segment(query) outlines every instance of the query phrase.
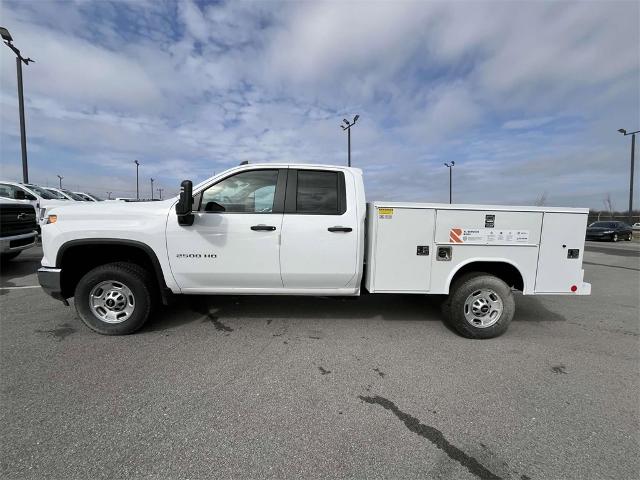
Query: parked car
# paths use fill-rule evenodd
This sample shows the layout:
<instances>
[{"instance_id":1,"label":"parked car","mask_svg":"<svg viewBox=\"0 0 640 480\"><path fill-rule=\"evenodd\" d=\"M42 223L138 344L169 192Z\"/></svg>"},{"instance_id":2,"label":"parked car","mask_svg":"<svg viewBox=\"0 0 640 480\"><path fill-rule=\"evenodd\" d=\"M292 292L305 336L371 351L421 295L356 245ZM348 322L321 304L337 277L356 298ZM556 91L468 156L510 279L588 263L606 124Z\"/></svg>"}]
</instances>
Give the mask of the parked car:
<instances>
[{"instance_id":1,"label":"parked car","mask_svg":"<svg viewBox=\"0 0 640 480\"><path fill-rule=\"evenodd\" d=\"M17 257L22 251L35 245L37 240L37 221L36 210L30 203L19 200L14 200L3 197L0 201L0 260L3 262Z\"/></svg>"},{"instance_id":2,"label":"parked car","mask_svg":"<svg viewBox=\"0 0 640 480\"><path fill-rule=\"evenodd\" d=\"M631 226L621 221L597 221L588 226L586 233L586 240L606 240L616 242L622 239L629 241L632 240L632 236L633 234Z\"/></svg>"},{"instance_id":3,"label":"parked car","mask_svg":"<svg viewBox=\"0 0 640 480\"><path fill-rule=\"evenodd\" d=\"M633 224L632 229L634 231L640 231L640 222L637 222Z\"/></svg>"},{"instance_id":4,"label":"parked car","mask_svg":"<svg viewBox=\"0 0 640 480\"><path fill-rule=\"evenodd\" d=\"M50 191L55 194L59 195L68 200L75 201L89 201L69 190L50 187L45 187Z\"/></svg>"},{"instance_id":5,"label":"parked car","mask_svg":"<svg viewBox=\"0 0 640 480\"><path fill-rule=\"evenodd\" d=\"M95 195L84 192L72 192L77 195L78 195L87 201L96 202L102 201L104 200L100 198Z\"/></svg>"},{"instance_id":6,"label":"parked car","mask_svg":"<svg viewBox=\"0 0 640 480\"><path fill-rule=\"evenodd\" d=\"M4 181L0 181L0 199L20 200L25 199L36 209L39 223L42 224L46 219L47 210L54 206L66 204L68 199L60 200L54 194L43 188L36 185L28 184L23 184L16 182Z\"/></svg>"}]
</instances>

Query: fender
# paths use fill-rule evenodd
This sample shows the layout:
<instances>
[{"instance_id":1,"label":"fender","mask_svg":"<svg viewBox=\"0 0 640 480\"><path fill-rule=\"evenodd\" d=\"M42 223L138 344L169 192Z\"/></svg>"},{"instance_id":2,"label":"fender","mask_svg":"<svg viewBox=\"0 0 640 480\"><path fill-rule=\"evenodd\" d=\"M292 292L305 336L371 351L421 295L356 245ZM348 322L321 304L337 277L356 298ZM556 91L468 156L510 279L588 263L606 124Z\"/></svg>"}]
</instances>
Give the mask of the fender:
<instances>
[{"instance_id":1,"label":"fender","mask_svg":"<svg viewBox=\"0 0 640 480\"><path fill-rule=\"evenodd\" d=\"M171 290L167 287L161 265L154 250L146 244L138 241L125 239L109 238L88 238L86 239L80 239L70 240L61 245L58 250L55 263L57 268L62 268L62 260L66 251L72 247L90 245L97 245L124 246L138 248L147 254L153 266L163 304L168 305L172 294Z\"/></svg>"},{"instance_id":2,"label":"fender","mask_svg":"<svg viewBox=\"0 0 640 480\"><path fill-rule=\"evenodd\" d=\"M523 285L523 295L528 289L526 278L522 273L522 269L514 261L504 258L498 257L481 257L477 258L469 259L461 263L453 270L449 274L446 281L446 292L449 293L452 280L459 271L466 266L475 263L503 263L514 267L522 279Z\"/></svg>"}]
</instances>

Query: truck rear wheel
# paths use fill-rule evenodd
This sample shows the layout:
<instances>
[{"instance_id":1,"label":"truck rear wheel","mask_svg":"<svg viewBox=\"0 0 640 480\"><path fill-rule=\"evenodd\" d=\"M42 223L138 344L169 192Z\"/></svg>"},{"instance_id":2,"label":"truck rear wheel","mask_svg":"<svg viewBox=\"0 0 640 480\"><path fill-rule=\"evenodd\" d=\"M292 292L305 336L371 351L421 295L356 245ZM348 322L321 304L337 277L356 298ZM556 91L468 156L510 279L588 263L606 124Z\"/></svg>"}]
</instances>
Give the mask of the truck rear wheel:
<instances>
[{"instance_id":1,"label":"truck rear wheel","mask_svg":"<svg viewBox=\"0 0 640 480\"><path fill-rule=\"evenodd\" d=\"M515 303L512 291L504 281L490 274L476 272L464 276L454 283L447 305L443 310L448 317L448 322L458 333L467 338L478 339L485 339L497 337L506 331L513 317L515 310Z\"/></svg>"},{"instance_id":2,"label":"truck rear wheel","mask_svg":"<svg viewBox=\"0 0 640 480\"><path fill-rule=\"evenodd\" d=\"M134 264L123 262L118 262L99 266L90 271L81 278L76 287L74 297L75 308L82 321L90 328L99 333L107 335L118 335L132 333L141 328L150 316L154 302L155 293L150 275L142 268Z\"/></svg>"}]
</instances>

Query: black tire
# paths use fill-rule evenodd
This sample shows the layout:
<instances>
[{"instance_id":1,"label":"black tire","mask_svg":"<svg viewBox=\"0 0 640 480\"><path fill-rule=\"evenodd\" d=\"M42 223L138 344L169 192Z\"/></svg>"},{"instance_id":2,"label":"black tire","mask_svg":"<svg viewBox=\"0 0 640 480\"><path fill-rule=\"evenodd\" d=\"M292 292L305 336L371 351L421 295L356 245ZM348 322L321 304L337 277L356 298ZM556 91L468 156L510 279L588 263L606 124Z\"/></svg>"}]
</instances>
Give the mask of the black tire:
<instances>
[{"instance_id":1,"label":"black tire","mask_svg":"<svg viewBox=\"0 0 640 480\"><path fill-rule=\"evenodd\" d=\"M618 234L616 233L614 233L611 238L612 242L618 242Z\"/></svg>"},{"instance_id":2,"label":"black tire","mask_svg":"<svg viewBox=\"0 0 640 480\"><path fill-rule=\"evenodd\" d=\"M0 261L5 262L9 261L17 257L21 252L22 251L15 251L13 252L9 252L0 254Z\"/></svg>"},{"instance_id":3,"label":"black tire","mask_svg":"<svg viewBox=\"0 0 640 480\"><path fill-rule=\"evenodd\" d=\"M80 280L75 288L74 299L75 308L83 323L96 332L106 335L121 335L133 333L142 327L148 319L155 303L156 291L153 286L154 282L152 276L143 268L134 264L123 262L116 262L97 267L85 274ZM128 289L133 297L133 310L128 318L118 323L108 323L104 321L92 311L90 304L90 295L92 290L101 283L111 281L124 285Z\"/></svg>"},{"instance_id":4,"label":"black tire","mask_svg":"<svg viewBox=\"0 0 640 480\"><path fill-rule=\"evenodd\" d=\"M631 233L627 235L626 241L632 241L633 235L632 233Z\"/></svg>"},{"instance_id":5,"label":"black tire","mask_svg":"<svg viewBox=\"0 0 640 480\"><path fill-rule=\"evenodd\" d=\"M443 310L449 325L464 337L472 339L485 339L494 338L503 334L507 329L515 314L515 302L513 294L509 286L502 280L492 275L481 272L475 272L466 275L455 281L451 288L449 300ZM465 303L473 294L484 290L488 293L489 297L497 296L502 304L502 310L496 321L488 326L482 327L469 322L465 315ZM478 295L479 299L487 295Z\"/></svg>"}]
</instances>

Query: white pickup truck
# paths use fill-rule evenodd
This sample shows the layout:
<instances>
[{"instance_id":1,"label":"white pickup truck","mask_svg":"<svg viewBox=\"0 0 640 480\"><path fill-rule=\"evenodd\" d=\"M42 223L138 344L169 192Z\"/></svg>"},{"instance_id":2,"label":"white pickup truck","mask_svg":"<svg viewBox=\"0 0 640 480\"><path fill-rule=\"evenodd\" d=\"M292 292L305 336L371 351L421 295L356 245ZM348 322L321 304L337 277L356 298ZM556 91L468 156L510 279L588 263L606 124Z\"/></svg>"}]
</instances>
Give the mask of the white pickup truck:
<instances>
[{"instance_id":1,"label":"white pickup truck","mask_svg":"<svg viewBox=\"0 0 640 480\"><path fill-rule=\"evenodd\" d=\"M364 292L448 295L443 308L447 322L467 338L493 338L506 330L515 312L513 289L529 294L589 295L591 286L583 281L582 261L588 209L376 202L366 203L361 169L334 166L298 164L247 164L228 170L194 187L190 181L183 181L180 196L158 202L141 203L109 202L63 206L52 209L41 232L44 254L38 276L44 291L66 303L72 296L79 316L89 328L103 334L125 334L137 330L147 321L157 300L167 304L173 294L258 294L275 295L356 296Z\"/></svg>"}]
</instances>

